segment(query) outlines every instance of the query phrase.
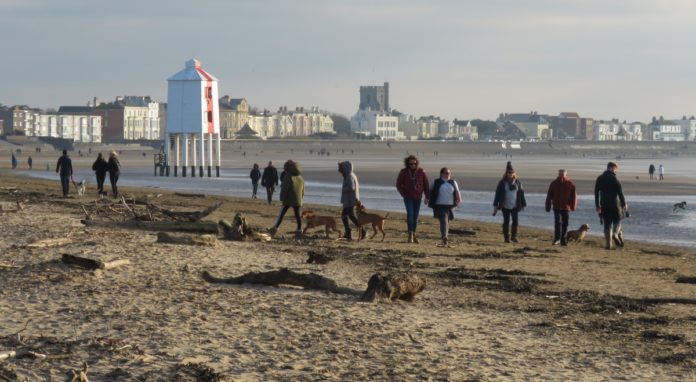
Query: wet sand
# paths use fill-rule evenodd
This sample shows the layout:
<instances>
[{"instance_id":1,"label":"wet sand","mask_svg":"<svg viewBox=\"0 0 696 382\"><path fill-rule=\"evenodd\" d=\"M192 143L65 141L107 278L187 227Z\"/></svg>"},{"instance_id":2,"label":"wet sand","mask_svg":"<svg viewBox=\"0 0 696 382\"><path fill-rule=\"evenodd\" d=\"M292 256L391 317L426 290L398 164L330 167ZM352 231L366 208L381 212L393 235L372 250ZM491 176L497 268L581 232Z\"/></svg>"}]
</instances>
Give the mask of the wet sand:
<instances>
[{"instance_id":1,"label":"wet sand","mask_svg":"<svg viewBox=\"0 0 696 382\"><path fill-rule=\"evenodd\" d=\"M0 246L0 350L35 351L48 357L0 359L0 374L5 380L64 381L66 374L87 364L90 381L122 381L393 380L476 381L499 380L639 380L684 381L696 378L696 306L693 302L696 285L674 282L679 276L696 276L696 255L691 249L643 244L606 252L597 238L566 247L552 246L547 231L521 228L521 244L502 244L499 225L455 220L452 229L475 231L475 236L451 234L452 248L436 248L438 226L426 210L421 216L420 245L405 244L403 215L391 213L386 225L386 241L328 241L319 230L297 241L288 232L295 228L288 216L281 227L281 234L274 242L220 242L215 248L156 243L156 232L128 229L85 227L79 221L85 216L80 205L94 205L93 197L61 199L58 182L12 177L0 172L0 200L4 210ZM314 272L333 279L341 286L362 290L373 273L415 272L427 279L426 289L411 302L363 303L351 296L286 287L208 284L200 276L205 269L222 278L283 267L299 272ZM164 190L123 189L127 197L150 197L157 205L171 209L198 210L222 200L223 206L205 220L229 219L237 212L244 213L254 230L270 226L279 208L256 200L210 196L203 198L180 197ZM65 266L59 260L64 253L104 260L127 259L132 264L104 271L87 271ZM58 247L32 248L27 245L41 239L70 237L72 242ZM325 265L306 264L308 251L331 254L337 259ZM338 216L337 208L306 206L328 215ZM10 212L18 199L27 207L19 212ZM230 159L232 165L249 160Z\"/></svg>"}]
</instances>

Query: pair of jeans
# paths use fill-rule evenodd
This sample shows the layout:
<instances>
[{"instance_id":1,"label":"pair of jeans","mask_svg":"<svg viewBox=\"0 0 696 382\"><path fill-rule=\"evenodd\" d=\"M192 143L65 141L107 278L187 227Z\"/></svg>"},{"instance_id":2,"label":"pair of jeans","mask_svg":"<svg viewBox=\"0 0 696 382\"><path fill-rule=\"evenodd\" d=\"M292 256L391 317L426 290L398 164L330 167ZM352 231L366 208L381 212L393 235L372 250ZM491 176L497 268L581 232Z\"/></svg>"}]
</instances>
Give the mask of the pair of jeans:
<instances>
[{"instance_id":1,"label":"pair of jeans","mask_svg":"<svg viewBox=\"0 0 696 382\"><path fill-rule=\"evenodd\" d=\"M503 225L502 225L504 236L507 237L510 233L510 221L512 217L512 226L511 228L512 232L511 237L516 239L518 227L518 209L508 209L502 208L503 218Z\"/></svg>"},{"instance_id":2,"label":"pair of jeans","mask_svg":"<svg viewBox=\"0 0 696 382\"><path fill-rule=\"evenodd\" d=\"M270 187L266 187L267 195L267 200L269 205L271 204L274 191L274 186L268 186Z\"/></svg>"},{"instance_id":3,"label":"pair of jeans","mask_svg":"<svg viewBox=\"0 0 696 382\"><path fill-rule=\"evenodd\" d=\"M61 184L62 188L63 196L68 196L69 192L70 176L71 175L60 175Z\"/></svg>"},{"instance_id":4,"label":"pair of jeans","mask_svg":"<svg viewBox=\"0 0 696 382\"><path fill-rule=\"evenodd\" d=\"M354 206L349 207L345 207L342 209L341 218L345 229L346 237L350 237L349 236L351 230L350 227L349 220L353 222L358 227L358 221L355 212Z\"/></svg>"},{"instance_id":5,"label":"pair of jeans","mask_svg":"<svg viewBox=\"0 0 696 382\"><path fill-rule=\"evenodd\" d=\"M110 181L112 189L112 197L114 197L114 198L118 196L118 192L117 183L119 176L119 174L111 174L110 172Z\"/></svg>"},{"instance_id":6,"label":"pair of jeans","mask_svg":"<svg viewBox=\"0 0 696 382\"><path fill-rule=\"evenodd\" d=\"M435 216L439 221L440 225L440 229L441 239L448 239L449 224L449 220L450 211L451 207L447 206L439 206L435 205L434 212Z\"/></svg>"},{"instance_id":7,"label":"pair of jeans","mask_svg":"<svg viewBox=\"0 0 696 382\"><path fill-rule=\"evenodd\" d=\"M300 207L298 206L283 206L275 224L275 228L279 227L284 217L284 216L290 207L294 208L293 209L298 231L302 230L301 229L301 224Z\"/></svg>"},{"instance_id":8,"label":"pair of jeans","mask_svg":"<svg viewBox=\"0 0 696 382\"><path fill-rule=\"evenodd\" d=\"M420 208L421 202L421 198L404 197L404 202L407 214L407 227L409 232L415 232L416 230Z\"/></svg>"},{"instance_id":9,"label":"pair of jeans","mask_svg":"<svg viewBox=\"0 0 696 382\"><path fill-rule=\"evenodd\" d=\"M103 195L104 193L104 183L106 175L107 174L97 174L96 176L98 192L98 195Z\"/></svg>"},{"instance_id":10,"label":"pair of jeans","mask_svg":"<svg viewBox=\"0 0 696 382\"><path fill-rule=\"evenodd\" d=\"M252 182L253 190L253 196L255 197L257 194L258 186L258 182Z\"/></svg>"},{"instance_id":11,"label":"pair of jeans","mask_svg":"<svg viewBox=\"0 0 696 382\"><path fill-rule=\"evenodd\" d=\"M604 233L606 234L611 233L615 236L621 229L621 219L614 214L602 214L602 219L604 226Z\"/></svg>"},{"instance_id":12,"label":"pair of jeans","mask_svg":"<svg viewBox=\"0 0 696 382\"><path fill-rule=\"evenodd\" d=\"M558 241L565 242L569 221L569 211L565 211L559 210L554 209L554 241Z\"/></svg>"}]
</instances>

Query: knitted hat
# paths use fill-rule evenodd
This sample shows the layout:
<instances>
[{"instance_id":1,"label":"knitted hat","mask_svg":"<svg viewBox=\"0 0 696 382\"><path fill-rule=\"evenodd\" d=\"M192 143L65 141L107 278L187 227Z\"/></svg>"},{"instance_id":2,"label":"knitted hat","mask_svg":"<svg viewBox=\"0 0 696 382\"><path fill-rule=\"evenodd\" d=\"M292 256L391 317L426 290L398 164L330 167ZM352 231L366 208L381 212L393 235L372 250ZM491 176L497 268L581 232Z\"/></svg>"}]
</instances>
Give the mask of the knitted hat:
<instances>
[{"instance_id":1,"label":"knitted hat","mask_svg":"<svg viewBox=\"0 0 696 382\"><path fill-rule=\"evenodd\" d=\"M514 171L514 170L511 164L511 161L508 161L506 167L506 172Z\"/></svg>"}]
</instances>

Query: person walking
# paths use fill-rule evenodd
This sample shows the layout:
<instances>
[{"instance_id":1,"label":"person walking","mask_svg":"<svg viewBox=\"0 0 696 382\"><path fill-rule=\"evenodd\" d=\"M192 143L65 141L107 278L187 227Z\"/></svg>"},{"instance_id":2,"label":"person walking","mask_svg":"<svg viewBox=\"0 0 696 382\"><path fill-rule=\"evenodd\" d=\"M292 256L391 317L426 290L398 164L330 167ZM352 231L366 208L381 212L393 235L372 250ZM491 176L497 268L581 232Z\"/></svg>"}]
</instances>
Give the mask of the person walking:
<instances>
[{"instance_id":1,"label":"person walking","mask_svg":"<svg viewBox=\"0 0 696 382\"><path fill-rule=\"evenodd\" d=\"M30 170L33 168L33 160L31 156L28 156L27 163Z\"/></svg>"},{"instance_id":2,"label":"person walking","mask_svg":"<svg viewBox=\"0 0 696 382\"><path fill-rule=\"evenodd\" d=\"M269 230L271 236L275 235L280 225L287 210L292 207L295 216L296 224L296 237L301 235L301 223L300 210L303 203L304 193L304 181L298 164L292 160L288 160L284 165L284 178L281 185L280 194L280 200L283 206L275 223Z\"/></svg>"},{"instance_id":3,"label":"person walking","mask_svg":"<svg viewBox=\"0 0 696 382\"><path fill-rule=\"evenodd\" d=\"M596 210L604 227L605 249L609 250L614 249L613 243L620 247L624 245L622 237L621 224L621 219L624 215L628 216L627 212L628 206L625 201L622 186L617 177L618 165L613 162L608 162L606 171L596 179L594 194Z\"/></svg>"},{"instance_id":4,"label":"person walking","mask_svg":"<svg viewBox=\"0 0 696 382\"><path fill-rule=\"evenodd\" d=\"M360 199L358 178L353 171L353 164L349 161L345 161L343 162L338 162L338 171L342 174L343 178L341 197L340 201L343 207L341 215L342 222L344 226L344 240L352 240L352 234L349 221L352 221L358 227L358 221L355 212L355 206ZM358 234L360 239L364 238L366 234L364 227Z\"/></svg>"},{"instance_id":5,"label":"person walking","mask_svg":"<svg viewBox=\"0 0 696 382\"><path fill-rule=\"evenodd\" d=\"M419 242L416 236L416 231L421 202L423 195L425 204L429 204L430 194L429 181L425 172L419 165L419 160L415 155L410 155L404 159L404 167L399 173L396 182L396 187L403 199L407 214L408 243L417 243Z\"/></svg>"},{"instance_id":6,"label":"person walking","mask_svg":"<svg viewBox=\"0 0 696 382\"><path fill-rule=\"evenodd\" d=\"M440 226L441 242L437 245L447 247L448 243L449 221L453 219L453 214L452 209L461 205L461 195L459 187L456 181L451 178L451 170L444 166L440 171L440 177L434 181L430 193L430 206L433 210L434 216L439 220Z\"/></svg>"},{"instance_id":7,"label":"person walking","mask_svg":"<svg viewBox=\"0 0 696 382\"><path fill-rule=\"evenodd\" d=\"M110 155L108 160L107 167L109 174L110 181L112 189L112 198L118 197L118 191L117 184L120 174L121 165L118 159L115 151L111 151Z\"/></svg>"},{"instance_id":8,"label":"person walking","mask_svg":"<svg viewBox=\"0 0 696 382\"><path fill-rule=\"evenodd\" d=\"M275 188L279 183L278 173L276 168L273 166L272 161L268 161L268 166L264 169L261 181L261 185L266 188L268 204L271 205L274 192Z\"/></svg>"},{"instance_id":9,"label":"person walking","mask_svg":"<svg viewBox=\"0 0 696 382\"><path fill-rule=\"evenodd\" d=\"M654 164L650 164L648 171L649 171L649 179L652 180L654 179L654 174L656 169L655 168Z\"/></svg>"},{"instance_id":10,"label":"person walking","mask_svg":"<svg viewBox=\"0 0 696 382\"><path fill-rule=\"evenodd\" d=\"M109 168L107 161L103 157L102 153L98 153L97 158L93 164L92 169L95 172L99 197L105 195L104 188L104 184L105 178Z\"/></svg>"},{"instance_id":11,"label":"person walking","mask_svg":"<svg viewBox=\"0 0 696 382\"><path fill-rule=\"evenodd\" d=\"M519 180L515 171L512 166L509 160L506 166L506 171L502 178L497 185L493 204L494 208L493 215L495 216L498 210L502 210L503 216L503 225L502 225L504 240L507 244L511 242L518 243L517 232L518 234L518 215L526 206L526 201L522 184ZM510 228L510 221L512 218L512 225Z\"/></svg>"},{"instance_id":12,"label":"person walking","mask_svg":"<svg viewBox=\"0 0 696 382\"><path fill-rule=\"evenodd\" d=\"M660 181L664 180L664 166L661 164L660 164L658 169L659 179Z\"/></svg>"},{"instance_id":13,"label":"person walking","mask_svg":"<svg viewBox=\"0 0 696 382\"><path fill-rule=\"evenodd\" d=\"M14 154L15 153L11 153L11 163L12 169L16 169L18 164L18 162Z\"/></svg>"},{"instance_id":14,"label":"person walking","mask_svg":"<svg viewBox=\"0 0 696 382\"><path fill-rule=\"evenodd\" d=\"M575 210L577 206L577 197L576 188L574 182L570 180L565 169L558 169L558 176L550 185L547 194L545 205L546 212L550 212L553 208L554 218L554 236L553 245L558 245L567 246L566 236L569 222L569 213Z\"/></svg>"},{"instance_id":15,"label":"person walking","mask_svg":"<svg viewBox=\"0 0 696 382\"><path fill-rule=\"evenodd\" d=\"M62 187L63 197L68 197L69 191L69 186L73 173L72 163L70 158L67 154L67 150L63 149L63 155L58 159L56 167L56 173L59 173Z\"/></svg>"},{"instance_id":16,"label":"person walking","mask_svg":"<svg viewBox=\"0 0 696 382\"><path fill-rule=\"evenodd\" d=\"M258 182L261 177L261 173L259 169L259 165L255 162L252 169L250 173L250 179L251 177L253 191L252 195L252 199L257 199Z\"/></svg>"}]
</instances>

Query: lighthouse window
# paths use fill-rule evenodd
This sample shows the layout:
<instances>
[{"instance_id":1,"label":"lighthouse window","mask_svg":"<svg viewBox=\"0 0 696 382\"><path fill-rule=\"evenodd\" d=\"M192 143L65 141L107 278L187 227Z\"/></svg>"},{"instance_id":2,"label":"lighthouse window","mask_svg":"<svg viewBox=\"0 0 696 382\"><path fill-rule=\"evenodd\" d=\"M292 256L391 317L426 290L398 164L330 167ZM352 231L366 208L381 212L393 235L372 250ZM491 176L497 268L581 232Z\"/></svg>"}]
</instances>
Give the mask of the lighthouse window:
<instances>
[{"instance_id":1,"label":"lighthouse window","mask_svg":"<svg viewBox=\"0 0 696 382\"><path fill-rule=\"evenodd\" d=\"M213 115L212 111L208 111L207 114L207 119L209 123L212 123L213 121Z\"/></svg>"},{"instance_id":2,"label":"lighthouse window","mask_svg":"<svg viewBox=\"0 0 696 382\"><path fill-rule=\"evenodd\" d=\"M206 90L207 98L212 98L212 89L211 87L207 87Z\"/></svg>"}]
</instances>

